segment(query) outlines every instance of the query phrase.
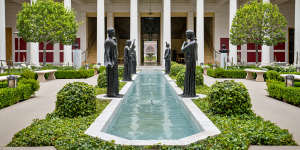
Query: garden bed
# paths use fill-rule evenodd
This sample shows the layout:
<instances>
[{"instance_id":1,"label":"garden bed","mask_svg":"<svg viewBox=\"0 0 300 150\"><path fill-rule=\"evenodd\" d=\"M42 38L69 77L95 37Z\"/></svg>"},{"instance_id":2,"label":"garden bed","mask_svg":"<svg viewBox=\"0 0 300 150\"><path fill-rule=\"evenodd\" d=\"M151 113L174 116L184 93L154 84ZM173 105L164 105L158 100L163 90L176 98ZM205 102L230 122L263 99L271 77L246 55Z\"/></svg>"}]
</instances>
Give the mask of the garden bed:
<instances>
[{"instance_id":1,"label":"garden bed","mask_svg":"<svg viewBox=\"0 0 300 150\"><path fill-rule=\"evenodd\" d=\"M218 78L246 78L247 73L243 70L239 69L228 69L228 70L221 68L211 69L213 68L208 68L207 71L207 75L211 77Z\"/></svg>"},{"instance_id":2,"label":"garden bed","mask_svg":"<svg viewBox=\"0 0 300 150\"><path fill-rule=\"evenodd\" d=\"M194 102L209 118L221 131L222 133L216 136L208 138L185 147L169 146L158 146L160 145L143 147L125 146L118 145L95 138L89 136L84 133L91 123L98 117L101 112L109 103L109 101L97 100L97 111L93 114L85 117L69 118L59 118L53 113L47 115L46 119L40 120L35 120L33 124L26 128L16 134L11 142L8 146L54 146L58 149L135 149L194 149L248 149L250 145L296 145L295 141L293 141L292 136L287 130L280 129L279 127L269 121L265 121L260 117L256 116L254 113L245 115L238 115L230 116L219 114L215 114L211 111L211 107L207 98L203 99L194 100ZM207 94L210 90L210 88L206 86L197 86L197 92ZM97 88L96 93L101 94L105 93L105 88ZM124 84L120 84L121 87Z\"/></svg>"}]
</instances>

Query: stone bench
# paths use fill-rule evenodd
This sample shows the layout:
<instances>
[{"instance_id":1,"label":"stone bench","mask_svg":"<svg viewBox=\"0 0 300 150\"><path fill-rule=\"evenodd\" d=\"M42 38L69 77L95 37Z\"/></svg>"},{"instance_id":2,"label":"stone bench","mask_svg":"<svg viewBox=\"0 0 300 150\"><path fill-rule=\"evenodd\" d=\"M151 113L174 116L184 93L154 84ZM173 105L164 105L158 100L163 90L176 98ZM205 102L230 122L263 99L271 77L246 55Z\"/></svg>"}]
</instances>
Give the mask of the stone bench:
<instances>
[{"instance_id":1,"label":"stone bench","mask_svg":"<svg viewBox=\"0 0 300 150\"><path fill-rule=\"evenodd\" d=\"M0 81L7 81L8 76L0 76ZM17 78L21 78L20 77L19 75L13 75L16 76Z\"/></svg>"},{"instance_id":2,"label":"stone bench","mask_svg":"<svg viewBox=\"0 0 300 150\"><path fill-rule=\"evenodd\" d=\"M246 79L249 80L255 79L254 78L253 73L256 73L257 74L256 81L259 82L264 82L264 77L263 76L266 71L262 70L250 69L246 69L244 70L247 74Z\"/></svg>"},{"instance_id":3,"label":"stone bench","mask_svg":"<svg viewBox=\"0 0 300 150\"><path fill-rule=\"evenodd\" d=\"M300 75L290 74L281 74L280 76L284 78L286 78L286 76L294 76L295 81L296 80L300 80Z\"/></svg>"},{"instance_id":4,"label":"stone bench","mask_svg":"<svg viewBox=\"0 0 300 150\"><path fill-rule=\"evenodd\" d=\"M38 78L37 80L40 82L45 82L46 81L45 76L46 73L49 73L48 80L55 80L56 79L55 76L55 72L58 70L43 70L39 71L35 71L36 74L37 72Z\"/></svg>"}]
</instances>

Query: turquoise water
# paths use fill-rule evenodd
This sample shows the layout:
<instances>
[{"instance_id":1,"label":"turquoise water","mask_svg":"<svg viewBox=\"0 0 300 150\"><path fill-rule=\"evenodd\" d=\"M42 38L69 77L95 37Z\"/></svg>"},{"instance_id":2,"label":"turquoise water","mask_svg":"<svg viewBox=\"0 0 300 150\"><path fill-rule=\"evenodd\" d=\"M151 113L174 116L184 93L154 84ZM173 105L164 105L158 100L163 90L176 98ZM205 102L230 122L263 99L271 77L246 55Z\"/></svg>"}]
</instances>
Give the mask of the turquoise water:
<instances>
[{"instance_id":1,"label":"turquoise water","mask_svg":"<svg viewBox=\"0 0 300 150\"><path fill-rule=\"evenodd\" d=\"M104 129L103 131L107 133L131 140L165 140L178 139L198 133L202 131L200 126L192 120L191 115L184 107L184 104L182 103L174 90L161 72L152 70L152 71L141 72L137 77L123 99L117 112L112 119Z\"/></svg>"}]
</instances>

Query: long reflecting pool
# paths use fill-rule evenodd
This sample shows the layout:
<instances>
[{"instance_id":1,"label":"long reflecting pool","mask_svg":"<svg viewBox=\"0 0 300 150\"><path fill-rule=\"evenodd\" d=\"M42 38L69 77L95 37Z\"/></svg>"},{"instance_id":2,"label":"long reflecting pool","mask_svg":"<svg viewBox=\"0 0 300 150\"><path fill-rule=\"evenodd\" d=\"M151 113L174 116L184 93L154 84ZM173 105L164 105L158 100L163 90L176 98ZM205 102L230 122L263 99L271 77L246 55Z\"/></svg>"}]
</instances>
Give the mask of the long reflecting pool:
<instances>
[{"instance_id":1,"label":"long reflecting pool","mask_svg":"<svg viewBox=\"0 0 300 150\"><path fill-rule=\"evenodd\" d=\"M165 140L178 139L192 135L204 131L199 124L195 122L190 113L185 107L176 93L164 76L161 71L151 71L144 71L140 73L124 97L116 113L112 117L111 121L104 127L102 131L110 134L132 140Z\"/></svg>"}]
</instances>

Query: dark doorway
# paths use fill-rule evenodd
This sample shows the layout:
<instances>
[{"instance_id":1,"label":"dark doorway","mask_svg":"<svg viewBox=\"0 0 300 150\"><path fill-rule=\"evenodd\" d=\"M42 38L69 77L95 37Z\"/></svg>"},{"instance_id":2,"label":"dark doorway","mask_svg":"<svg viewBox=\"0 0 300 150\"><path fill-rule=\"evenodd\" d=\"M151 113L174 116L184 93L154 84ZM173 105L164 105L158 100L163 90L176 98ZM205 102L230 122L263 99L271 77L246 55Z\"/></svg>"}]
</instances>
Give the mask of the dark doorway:
<instances>
[{"instance_id":1,"label":"dark doorway","mask_svg":"<svg viewBox=\"0 0 300 150\"><path fill-rule=\"evenodd\" d=\"M181 51L181 49L182 45L185 40L186 36L185 33L187 29L187 18L185 17L172 17L171 20L171 39L172 57L172 61L175 61L179 63L184 63L184 55Z\"/></svg>"},{"instance_id":2,"label":"dark doorway","mask_svg":"<svg viewBox=\"0 0 300 150\"><path fill-rule=\"evenodd\" d=\"M289 29L289 42L288 40L289 44L289 64L293 64L294 62L294 29L290 28ZM300 59L299 57L298 59Z\"/></svg>"},{"instance_id":3,"label":"dark doorway","mask_svg":"<svg viewBox=\"0 0 300 150\"><path fill-rule=\"evenodd\" d=\"M150 65L160 65L160 50L161 52L160 45L161 44L160 41L161 37L160 36L160 17L142 17L141 20L141 64L144 65L149 65L149 64L145 63L144 52L144 45L145 41L156 41L157 43L156 62L156 64L149 63L151 64ZM152 57L154 60L154 57L150 56L152 60Z\"/></svg>"},{"instance_id":4,"label":"dark doorway","mask_svg":"<svg viewBox=\"0 0 300 150\"><path fill-rule=\"evenodd\" d=\"M124 48L126 43L127 42L125 41L130 39L130 18L128 17L115 17L114 20L114 27L116 32L116 36L118 43L118 59L119 63L123 64L124 60Z\"/></svg>"},{"instance_id":5,"label":"dark doorway","mask_svg":"<svg viewBox=\"0 0 300 150\"><path fill-rule=\"evenodd\" d=\"M96 64L97 62L97 18L95 17L88 17L87 20L87 57L87 63L90 64ZM107 23L107 18L105 16L105 36L107 32L107 28L106 21Z\"/></svg>"}]
</instances>

